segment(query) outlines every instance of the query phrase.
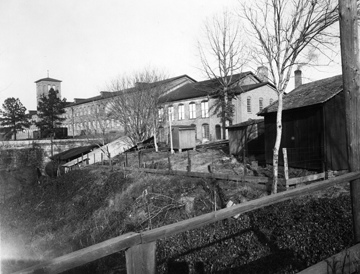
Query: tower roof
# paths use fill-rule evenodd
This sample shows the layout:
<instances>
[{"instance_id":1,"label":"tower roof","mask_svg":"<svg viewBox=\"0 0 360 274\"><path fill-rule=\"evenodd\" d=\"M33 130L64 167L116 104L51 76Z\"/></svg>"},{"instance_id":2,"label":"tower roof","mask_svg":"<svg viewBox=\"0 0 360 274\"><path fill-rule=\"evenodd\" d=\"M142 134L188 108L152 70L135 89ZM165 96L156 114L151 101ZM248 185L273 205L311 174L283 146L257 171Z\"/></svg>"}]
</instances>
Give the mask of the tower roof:
<instances>
[{"instance_id":1,"label":"tower roof","mask_svg":"<svg viewBox=\"0 0 360 274\"><path fill-rule=\"evenodd\" d=\"M57 82L61 82L63 81L52 78L46 77L48 78L43 78L36 81L34 82L37 83L42 81Z\"/></svg>"}]
</instances>

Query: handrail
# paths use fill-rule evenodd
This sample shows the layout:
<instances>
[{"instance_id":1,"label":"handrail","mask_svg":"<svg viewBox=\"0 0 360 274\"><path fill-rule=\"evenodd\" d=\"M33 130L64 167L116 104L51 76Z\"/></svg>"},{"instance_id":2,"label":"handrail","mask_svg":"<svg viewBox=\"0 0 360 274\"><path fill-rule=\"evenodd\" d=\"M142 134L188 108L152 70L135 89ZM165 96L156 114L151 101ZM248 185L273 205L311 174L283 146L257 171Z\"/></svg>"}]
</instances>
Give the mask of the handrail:
<instances>
[{"instance_id":1,"label":"handrail","mask_svg":"<svg viewBox=\"0 0 360 274\"><path fill-rule=\"evenodd\" d=\"M59 273L64 271L87 263L103 257L139 244L144 244L156 241L158 239L170 236L234 216L238 214L244 213L294 198L320 190L341 182L351 181L360 178L360 172L352 172L320 182L315 183L287 191L261 198L209 213L175 223L139 233L128 233L112 239L103 242L77 251L45 262L14 273L14 274L37 273Z\"/></svg>"}]
</instances>

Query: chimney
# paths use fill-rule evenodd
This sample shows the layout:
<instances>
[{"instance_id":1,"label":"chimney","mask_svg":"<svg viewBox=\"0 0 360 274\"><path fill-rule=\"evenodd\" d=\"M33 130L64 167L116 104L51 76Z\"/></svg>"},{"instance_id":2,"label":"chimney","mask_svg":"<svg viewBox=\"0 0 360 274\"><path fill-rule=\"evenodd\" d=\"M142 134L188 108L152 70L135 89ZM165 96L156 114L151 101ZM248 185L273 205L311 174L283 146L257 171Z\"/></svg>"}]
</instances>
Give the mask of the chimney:
<instances>
[{"instance_id":1,"label":"chimney","mask_svg":"<svg viewBox=\"0 0 360 274\"><path fill-rule=\"evenodd\" d=\"M262 81L260 82L268 82L268 68L265 66L259 66L257 69L257 74L258 78Z\"/></svg>"},{"instance_id":2,"label":"chimney","mask_svg":"<svg viewBox=\"0 0 360 274\"><path fill-rule=\"evenodd\" d=\"M294 73L295 77L295 88L296 88L302 85L302 71L299 69L297 69L297 71L296 69Z\"/></svg>"}]
</instances>

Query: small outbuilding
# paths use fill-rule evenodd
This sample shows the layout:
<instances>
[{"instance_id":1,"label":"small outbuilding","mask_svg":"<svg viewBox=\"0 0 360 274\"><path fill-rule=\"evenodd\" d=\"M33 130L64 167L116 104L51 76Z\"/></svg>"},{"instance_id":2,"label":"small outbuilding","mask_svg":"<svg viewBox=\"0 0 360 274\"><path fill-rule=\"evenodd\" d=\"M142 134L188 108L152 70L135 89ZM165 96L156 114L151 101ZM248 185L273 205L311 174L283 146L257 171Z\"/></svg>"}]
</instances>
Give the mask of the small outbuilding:
<instances>
[{"instance_id":1,"label":"small outbuilding","mask_svg":"<svg viewBox=\"0 0 360 274\"><path fill-rule=\"evenodd\" d=\"M184 149L190 149L195 148L196 144L196 137L195 139L196 131L196 127L194 126L173 126L172 129L172 136L173 148L178 150L180 151Z\"/></svg>"},{"instance_id":2,"label":"small outbuilding","mask_svg":"<svg viewBox=\"0 0 360 274\"><path fill-rule=\"evenodd\" d=\"M282 135L281 148L287 148L288 162L289 166L315 170L344 170L348 169L348 161L345 116L345 101L343 89L342 75L328 78L301 85L283 97L282 130ZM265 129L265 149L266 163L272 164L273 153L272 150L275 144L276 132L276 113L278 106L278 102L274 102L258 114L264 117ZM280 148L279 161L282 164L283 158Z\"/></svg>"},{"instance_id":3,"label":"small outbuilding","mask_svg":"<svg viewBox=\"0 0 360 274\"><path fill-rule=\"evenodd\" d=\"M250 157L254 156L257 160L261 160L261 158L264 158L265 151L264 128L264 119L250 119L244 122L232 125L227 127L228 131L229 141L229 153L233 155L245 155L246 157Z\"/></svg>"}]
</instances>

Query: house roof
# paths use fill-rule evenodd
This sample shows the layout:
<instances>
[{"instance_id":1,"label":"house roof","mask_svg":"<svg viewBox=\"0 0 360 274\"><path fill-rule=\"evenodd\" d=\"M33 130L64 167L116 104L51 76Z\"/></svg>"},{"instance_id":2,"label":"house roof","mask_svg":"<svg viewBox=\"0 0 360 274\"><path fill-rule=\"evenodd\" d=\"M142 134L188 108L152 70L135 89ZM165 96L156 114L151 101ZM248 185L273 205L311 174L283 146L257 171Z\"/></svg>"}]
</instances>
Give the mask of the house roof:
<instances>
[{"instance_id":1,"label":"house roof","mask_svg":"<svg viewBox=\"0 0 360 274\"><path fill-rule=\"evenodd\" d=\"M57 82L61 82L63 81L52 78L46 77L48 78L43 78L36 81L34 82L37 83L42 81Z\"/></svg>"},{"instance_id":2,"label":"house roof","mask_svg":"<svg viewBox=\"0 0 360 274\"><path fill-rule=\"evenodd\" d=\"M263 122L265 120L262 118L260 119L250 119L247 121L236 124L226 127L228 129L238 128L247 126Z\"/></svg>"},{"instance_id":3,"label":"house roof","mask_svg":"<svg viewBox=\"0 0 360 274\"><path fill-rule=\"evenodd\" d=\"M284 95L283 100L283 110L287 110L299 108L323 103L327 101L333 97L337 94L343 90L342 86L343 84L342 79L342 75L338 75L333 77L327 78L302 85L296 88L288 94ZM272 112L276 112L278 107L278 101L277 101L262 110L258 115L264 115Z\"/></svg>"},{"instance_id":4,"label":"house roof","mask_svg":"<svg viewBox=\"0 0 360 274\"><path fill-rule=\"evenodd\" d=\"M163 95L160 100L160 103L183 100L201 97L212 96L215 90L217 90L221 86L219 82L215 79L210 80L202 81L201 82L191 83L184 85L177 89L176 89L169 93ZM260 83L252 84L248 85L238 86L233 89L237 95L238 94L243 93L265 85L272 85L267 82L262 82ZM237 74L233 76L233 84L240 80L249 75L253 75L253 72L245 72L243 73Z\"/></svg>"},{"instance_id":5,"label":"house roof","mask_svg":"<svg viewBox=\"0 0 360 274\"><path fill-rule=\"evenodd\" d=\"M99 92L102 94L93 97L87 98L75 98L74 101L76 101L70 105L72 106L92 102L103 99L113 97L123 92L127 92L129 93L137 90L137 88L136 87L132 87L121 91L116 91L112 92L108 91L103 91ZM143 85L149 85L150 88L157 87L155 86L161 85L172 84L170 83L181 78L187 78L191 80L192 81L196 82L197 81L185 74L183 75L182 75L170 78L156 82L150 83L140 83Z\"/></svg>"}]
</instances>

